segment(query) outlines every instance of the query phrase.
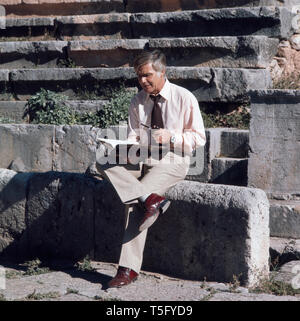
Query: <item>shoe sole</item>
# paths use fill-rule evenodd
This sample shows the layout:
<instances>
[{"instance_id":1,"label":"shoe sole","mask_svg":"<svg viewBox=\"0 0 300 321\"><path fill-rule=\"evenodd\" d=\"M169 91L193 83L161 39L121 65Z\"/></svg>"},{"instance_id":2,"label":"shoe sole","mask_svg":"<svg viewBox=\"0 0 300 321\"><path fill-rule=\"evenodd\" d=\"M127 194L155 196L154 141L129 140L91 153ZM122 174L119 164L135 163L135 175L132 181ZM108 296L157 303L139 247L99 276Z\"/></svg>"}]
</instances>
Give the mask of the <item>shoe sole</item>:
<instances>
[{"instance_id":1,"label":"shoe sole","mask_svg":"<svg viewBox=\"0 0 300 321\"><path fill-rule=\"evenodd\" d=\"M171 203L170 201L166 199L167 200L165 200L161 203L160 210L160 214L163 214L169 207Z\"/></svg>"},{"instance_id":2,"label":"shoe sole","mask_svg":"<svg viewBox=\"0 0 300 321\"><path fill-rule=\"evenodd\" d=\"M140 224L139 231L142 232L144 230L149 228L157 219L159 215L160 214L162 214L167 210L171 203L169 200L164 200L161 204L159 209L160 213L149 218L141 225Z\"/></svg>"},{"instance_id":3,"label":"shoe sole","mask_svg":"<svg viewBox=\"0 0 300 321\"><path fill-rule=\"evenodd\" d=\"M108 288L121 288L125 286L129 285L136 281L138 278L137 276L136 278L132 279L131 282L121 285L117 285L113 286L108 285Z\"/></svg>"}]
</instances>

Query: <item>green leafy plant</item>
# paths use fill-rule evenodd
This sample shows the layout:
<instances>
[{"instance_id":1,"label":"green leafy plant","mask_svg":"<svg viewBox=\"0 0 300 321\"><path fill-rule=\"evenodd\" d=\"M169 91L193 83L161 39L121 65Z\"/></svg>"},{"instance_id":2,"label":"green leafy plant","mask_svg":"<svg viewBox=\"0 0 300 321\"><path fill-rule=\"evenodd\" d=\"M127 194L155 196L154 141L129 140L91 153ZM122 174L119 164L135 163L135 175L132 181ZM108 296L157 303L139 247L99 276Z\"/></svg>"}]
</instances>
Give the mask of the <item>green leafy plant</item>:
<instances>
[{"instance_id":1,"label":"green leafy plant","mask_svg":"<svg viewBox=\"0 0 300 321\"><path fill-rule=\"evenodd\" d=\"M37 258L35 259L30 261L26 261L24 264L25 268L26 266L26 272L25 270L24 275L28 276L29 275L36 275L50 272L50 269L47 267L42 267L42 262Z\"/></svg>"},{"instance_id":2,"label":"green leafy plant","mask_svg":"<svg viewBox=\"0 0 300 321\"><path fill-rule=\"evenodd\" d=\"M204 289L209 292L209 293L202 298L201 297L200 301L209 301L217 292L216 290L210 287L208 287Z\"/></svg>"},{"instance_id":3,"label":"green leafy plant","mask_svg":"<svg viewBox=\"0 0 300 321\"><path fill-rule=\"evenodd\" d=\"M241 272L238 276L234 274L232 280L233 281L229 283L229 291L233 293L236 293L238 288L240 285L240 280L239 280L242 275L242 274Z\"/></svg>"},{"instance_id":4,"label":"green leafy plant","mask_svg":"<svg viewBox=\"0 0 300 321\"><path fill-rule=\"evenodd\" d=\"M37 124L46 124L59 125L66 124L70 125L77 124L97 126L101 128L106 128L112 125L116 125L123 121L127 121L130 102L134 94L133 90L127 90L123 85L117 89L108 88L104 91L109 95L109 102L100 110L96 112L87 112L83 113L75 112L66 104L67 96L48 90L42 89L37 93L29 98L27 102L24 117L29 115L29 122Z\"/></svg>"},{"instance_id":5,"label":"green leafy plant","mask_svg":"<svg viewBox=\"0 0 300 321\"><path fill-rule=\"evenodd\" d=\"M77 99L82 100L96 100L102 98L104 98L103 97L99 84L87 85L83 83L83 84L75 89Z\"/></svg>"},{"instance_id":6,"label":"green leafy plant","mask_svg":"<svg viewBox=\"0 0 300 321\"><path fill-rule=\"evenodd\" d=\"M300 289L294 289L291 284L286 283L278 280L275 280L272 276L269 280L267 279L262 280L258 286L249 290L249 292L254 293L264 293L276 295L281 296L289 295L293 296L298 295L300 294Z\"/></svg>"},{"instance_id":7,"label":"green leafy plant","mask_svg":"<svg viewBox=\"0 0 300 321\"><path fill-rule=\"evenodd\" d=\"M47 299L55 299L60 297L61 296L59 292L55 292L41 293L36 293L36 290L34 290L34 292L26 296L25 300L31 300L35 301Z\"/></svg>"},{"instance_id":8,"label":"green leafy plant","mask_svg":"<svg viewBox=\"0 0 300 321\"><path fill-rule=\"evenodd\" d=\"M43 87L39 92L29 98L27 102L24 116L29 115L29 121L32 123L59 125L62 124L74 124L76 120L75 117L75 113L66 104L67 96L47 90L46 91Z\"/></svg>"},{"instance_id":9,"label":"green leafy plant","mask_svg":"<svg viewBox=\"0 0 300 321\"><path fill-rule=\"evenodd\" d=\"M0 301L6 301L6 299L4 295L2 294L0 294Z\"/></svg>"},{"instance_id":10,"label":"green leafy plant","mask_svg":"<svg viewBox=\"0 0 300 321\"><path fill-rule=\"evenodd\" d=\"M75 266L79 271L88 272L96 272L96 269L92 267L91 261L89 257L90 256L86 256L83 260L84 261L78 262L76 263Z\"/></svg>"},{"instance_id":11,"label":"green leafy plant","mask_svg":"<svg viewBox=\"0 0 300 321\"><path fill-rule=\"evenodd\" d=\"M100 122L100 118L99 117L98 112L90 112L78 113L79 112L75 113L76 124L85 125L90 125L94 127L96 127L98 126Z\"/></svg>"},{"instance_id":12,"label":"green leafy plant","mask_svg":"<svg viewBox=\"0 0 300 321\"><path fill-rule=\"evenodd\" d=\"M128 111L130 104L132 98L135 92L128 90L127 91L125 87L121 87L117 90L112 92L111 97L108 104L107 104L98 112L99 120L99 126L102 128L106 128L110 126L119 124L121 122L127 122L128 118Z\"/></svg>"},{"instance_id":13,"label":"green leafy plant","mask_svg":"<svg viewBox=\"0 0 300 321\"><path fill-rule=\"evenodd\" d=\"M212 113L207 112L202 110L201 112L205 128L225 127L243 129L249 129L250 119L250 112L248 107L242 105L237 108L229 113L223 113L218 110Z\"/></svg>"},{"instance_id":14,"label":"green leafy plant","mask_svg":"<svg viewBox=\"0 0 300 321\"><path fill-rule=\"evenodd\" d=\"M77 67L76 64L73 59L69 58L64 58L66 59L58 59L57 64L59 68L75 68Z\"/></svg>"}]
</instances>

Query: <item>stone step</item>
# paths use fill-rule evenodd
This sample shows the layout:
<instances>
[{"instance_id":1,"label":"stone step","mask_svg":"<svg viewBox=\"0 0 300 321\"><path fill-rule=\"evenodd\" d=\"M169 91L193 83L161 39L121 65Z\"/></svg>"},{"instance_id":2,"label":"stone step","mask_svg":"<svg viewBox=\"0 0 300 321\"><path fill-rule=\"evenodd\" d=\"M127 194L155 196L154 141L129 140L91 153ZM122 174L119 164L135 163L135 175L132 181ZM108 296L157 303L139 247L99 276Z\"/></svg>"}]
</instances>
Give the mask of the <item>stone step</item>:
<instances>
[{"instance_id":1,"label":"stone step","mask_svg":"<svg viewBox=\"0 0 300 321\"><path fill-rule=\"evenodd\" d=\"M235 7L239 7L246 6L244 7L265 6L290 6L300 4L296 2L299 0L216 0L201 0L203 1L195 0L183 0L179 1L175 0L127 0L127 4L126 9L130 12L142 12L159 11L157 12L172 11L197 10L202 9L224 8Z\"/></svg>"},{"instance_id":2,"label":"stone step","mask_svg":"<svg viewBox=\"0 0 300 321\"><path fill-rule=\"evenodd\" d=\"M125 12L125 7L124 0L24 0L2 0L0 3L4 6L6 10L6 15L9 17L16 16L34 16L69 15L74 15L93 14L98 13L121 12Z\"/></svg>"},{"instance_id":3,"label":"stone step","mask_svg":"<svg viewBox=\"0 0 300 321\"><path fill-rule=\"evenodd\" d=\"M135 73L132 67L125 67L121 68L69 68L37 69L16 69L12 70L0 69L0 85L2 92L0 95L0 100L9 100L6 95L11 94L18 100L27 100L33 94L39 91L41 87L46 89L63 92L68 95L71 99L75 100L79 99L80 93L84 90L94 93L96 91L103 91L109 82L113 87L118 85L123 81L127 87L135 87L138 85ZM200 102L243 102L248 101L248 90L253 89L270 88L272 84L270 74L267 70L261 69L207 68L209 67L167 67L167 76L170 81L183 86L192 91ZM105 98L100 93L101 99Z\"/></svg>"},{"instance_id":4,"label":"stone step","mask_svg":"<svg viewBox=\"0 0 300 321\"><path fill-rule=\"evenodd\" d=\"M270 202L270 235L274 237L300 239L300 200L298 201L288 200L290 201L282 201L271 199Z\"/></svg>"},{"instance_id":5,"label":"stone step","mask_svg":"<svg viewBox=\"0 0 300 321\"><path fill-rule=\"evenodd\" d=\"M39 68L44 67L50 68L57 67L58 59L66 59L66 53L68 42L66 41L41 41L37 42L27 41L19 41L15 42L0 42L0 68L14 68L12 69L21 68L33 68L38 66Z\"/></svg>"},{"instance_id":6,"label":"stone step","mask_svg":"<svg viewBox=\"0 0 300 321\"><path fill-rule=\"evenodd\" d=\"M211 183L229 185L243 186L247 186L247 170L248 160L247 158L243 159L237 158L228 158L222 157L220 158L216 158L212 160L211 167L212 172L211 177L209 181Z\"/></svg>"},{"instance_id":7,"label":"stone step","mask_svg":"<svg viewBox=\"0 0 300 321\"><path fill-rule=\"evenodd\" d=\"M24 0L2 0L1 3L5 7L7 16L34 16L63 15L76 15L102 13L115 12L156 12L194 10L219 8L240 7L244 6L248 7L259 6L279 6L298 5L297 0L221 0L217 1L213 0L180 0L182 1L174 0L112 0Z\"/></svg>"},{"instance_id":8,"label":"stone step","mask_svg":"<svg viewBox=\"0 0 300 321\"><path fill-rule=\"evenodd\" d=\"M249 144L249 130L245 130L226 128L222 128L220 131L220 154L217 156L219 157L231 158L229 157L237 158L248 158Z\"/></svg>"},{"instance_id":9,"label":"stone step","mask_svg":"<svg viewBox=\"0 0 300 321\"><path fill-rule=\"evenodd\" d=\"M163 50L167 57L169 66L187 66L210 67L243 68L268 68L272 59L277 54L279 39L271 39L264 36L246 36L244 37L202 37L180 38L129 39L125 39L66 41L32 41L0 42L0 68L31 68L35 67L42 68L57 67L71 60L74 66L89 68L102 66L113 67L131 66L135 56L144 49L159 49Z\"/></svg>"},{"instance_id":10,"label":"stone step","mask_svg":"<svg viewBox=\"0 0 300 321\"><path fill-rule=\"evenodd\" d=\"M221 182L225 184L246 186L247 178L248 136L248 131L244 130L224 128L206 128L206 135L207 141L204 150L204 154L200 149L195 157L195 167L199 169L202 165L203 169L200 174L194 174L192 170L188 173L187 180L215 183ZM204 158L204 164L203 161L203 156Z\"/></svg>"},{"instance_id":11,"label":"stone step","mask_svg":"<svg viewBox=\"0 0 300 321\"><path fill-rule=\"evenodd\" d=\"M270 259L274 262L275 266L272 267L277 267L279 264L279 266L287 262L300 259L300 239L287 238L271 237L270 238Z\"/></svg>"},{"instance_id":12,"label":"stone step","mask_svg":"<svg viewBox=\"0 0 300 321\"><path fill-rule=\"evenodd\" d=\"M264 36L246 36L244 37L198 37L176 38L161 38L129 40L98 40L70 41L68 47L68 56L74 61L77 66L88 67L97 67L104 65L111 67L128 66L132 65L132 61L138 52L143 49L160 49L167 55L168 66L187 66L210 67L241 68L264 68L268 67L272 59L276 54L278 46L278 39L270 39Z\"/></svg>"},{"instance_id":13,"label":"stone step","mask_svg":"<svg viewBox=\"0 0 300 321\"><path fill-rule=\"evenodd\" d=\"M48 17L10 18L6 18L6 28L0 31L0 36L3 39L23 39L27 37L30 40L43 40L57 38L61 40L96 39L123 38L147 38L178 37L230 36L253 35L264 35L269 37L284 38L291 36L293 32L292 19L295 15L292 11L284 7L240 7L238 8L233 8L198 10L178 12L132 13L118 13L72 16Z\"/></svg>"}]
</instances>

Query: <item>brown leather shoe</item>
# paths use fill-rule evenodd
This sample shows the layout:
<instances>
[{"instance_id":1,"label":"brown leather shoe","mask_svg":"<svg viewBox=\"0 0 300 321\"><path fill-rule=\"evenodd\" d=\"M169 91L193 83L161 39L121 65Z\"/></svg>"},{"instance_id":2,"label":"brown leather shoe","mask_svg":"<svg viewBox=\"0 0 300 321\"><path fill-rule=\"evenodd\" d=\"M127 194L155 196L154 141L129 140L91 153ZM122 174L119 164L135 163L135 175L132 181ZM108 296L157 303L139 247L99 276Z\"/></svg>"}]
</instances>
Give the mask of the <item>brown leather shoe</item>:
<instances>
[{"instance_id":1,"label":"brown leather shoe","mask_svg":"<svg viewBox=\"0 0 300 321\"><path fill-rule=\"evenodd\" d=\"M159 215L160 214L164 213L168 208L170 204L170 201L163 197L157 194L153 193L149 195L144 204L145 212L144 216L139 227L139 231L142 231L150 227L157 219Z\"/></svg>"},{"instance_id":2,"label":"brown leather shoe","mask_svg":"<svg viewBox=\"0 0 300 321\"><path fill-rule=\"evenodd\" d=\"M129 268L121 267L119 267L116 276L108 283L108 287L111 288L116 287L118 288L129 284L133 282L137 279L138 275L139 274Z\"/></svg>"}]
</instances>

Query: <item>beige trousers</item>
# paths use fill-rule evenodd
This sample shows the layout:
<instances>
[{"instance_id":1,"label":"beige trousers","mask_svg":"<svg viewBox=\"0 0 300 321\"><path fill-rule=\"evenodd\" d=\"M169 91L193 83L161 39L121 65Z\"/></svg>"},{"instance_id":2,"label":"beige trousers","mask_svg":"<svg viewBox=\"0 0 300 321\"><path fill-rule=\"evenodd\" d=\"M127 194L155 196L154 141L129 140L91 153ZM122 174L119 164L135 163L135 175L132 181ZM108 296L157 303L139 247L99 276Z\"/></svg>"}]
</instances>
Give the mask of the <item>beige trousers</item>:
<instances>
[{"instance_id":1,"label":"beige trousers","mask_svg":"<svg viewBox=\"0 0 300 321\"><path fill-rule=\"evenodd\" d=\"M133 204L138 203L138 198L144 195L155 193L163 196L170 188L180 181L184 180L189 168L190 160L189 156L180 156L170 151L160 160L148 158L143 166L143 171L131 170L129 165L112 165L106 164L104 165L96 164L97 170L107 179L111 182L123 203L126 204L126 223L120 258L119 262L119 266L130 268L139 273L142 264L144 248L146 239L147 231L139 232L138 228L143 214L139 207Z\"/></svg>"}]
</instances>

